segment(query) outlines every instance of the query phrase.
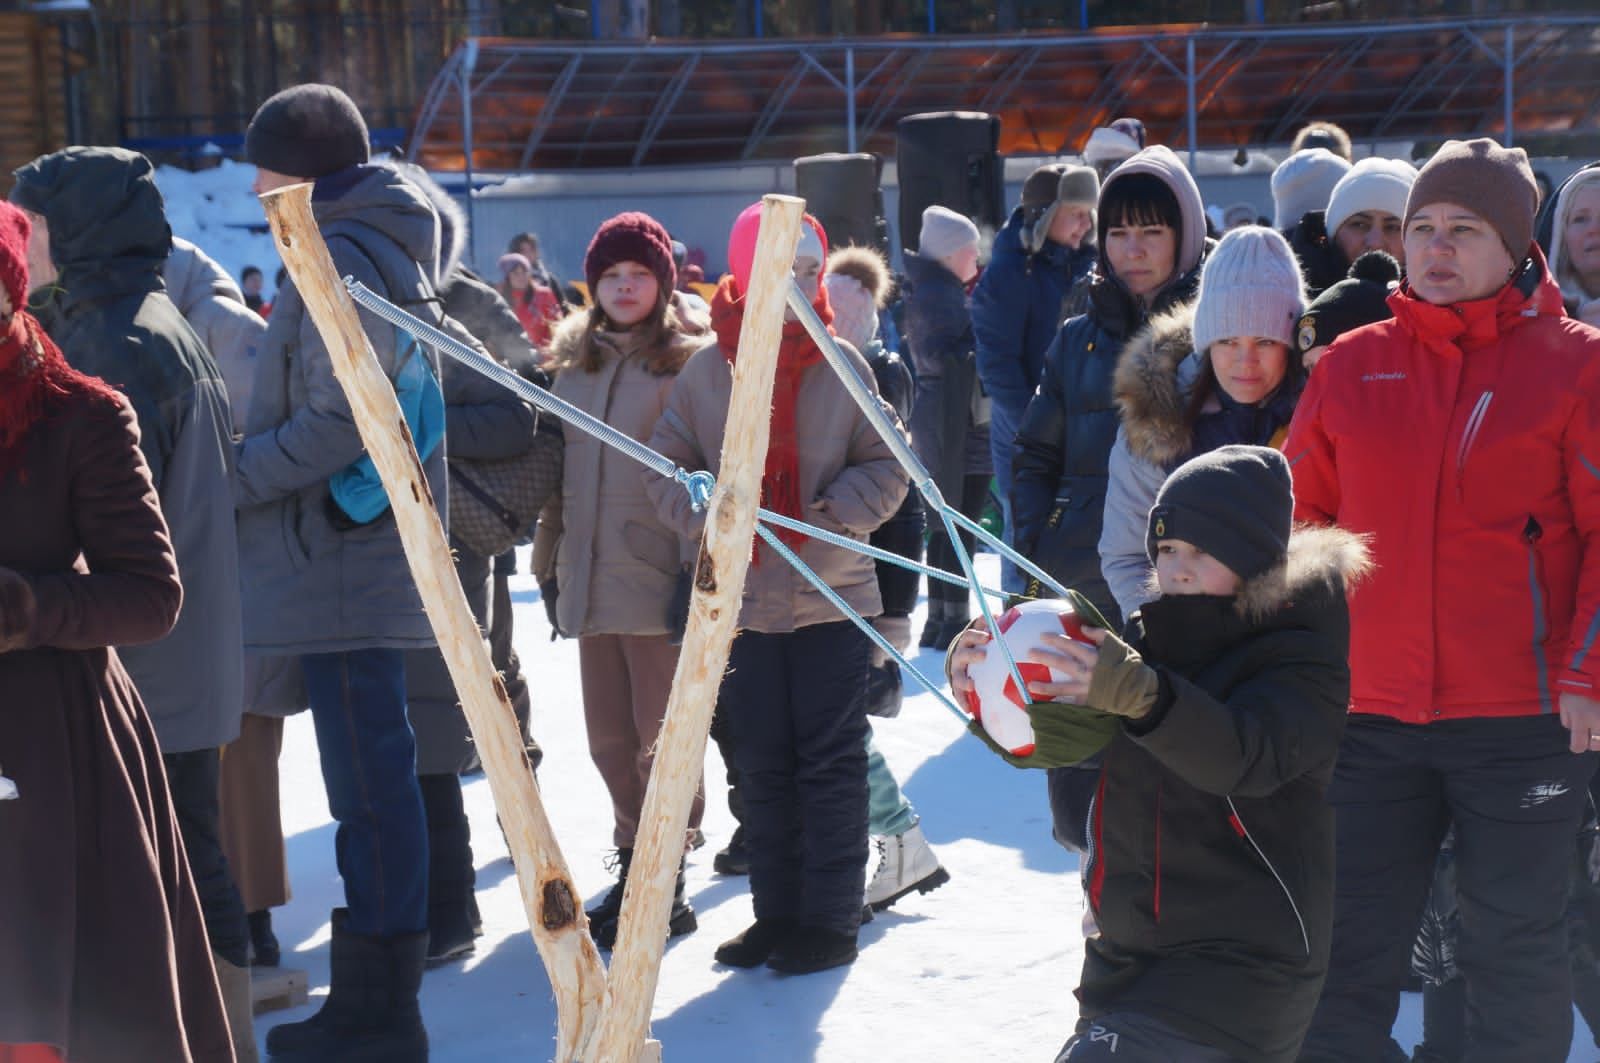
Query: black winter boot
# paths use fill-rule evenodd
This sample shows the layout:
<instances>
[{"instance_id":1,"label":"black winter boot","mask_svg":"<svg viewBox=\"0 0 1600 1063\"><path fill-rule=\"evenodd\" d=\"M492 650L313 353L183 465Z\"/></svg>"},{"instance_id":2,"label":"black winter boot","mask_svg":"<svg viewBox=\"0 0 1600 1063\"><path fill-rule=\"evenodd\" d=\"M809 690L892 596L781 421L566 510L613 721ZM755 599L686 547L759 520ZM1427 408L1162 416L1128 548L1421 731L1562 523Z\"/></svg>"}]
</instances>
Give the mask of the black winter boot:
<instances>
[{"instance_id":1,"label":"black winter boot","mask_svg":"<svg viewBox=\"0 0 1600 1063\"><path fill-rule=\"evenodd\" d=\"M426 774L418 776L427 822L429 853L428 966L433 967L464 957L474 951L476 937L475 870L470 841L470 829L465 810L460 779L456 774Z\"/></svg>"},{"instance_id":2,"label":"black winter boot","mask_svg":"<svg viewBox=\"0 0 1600 1063\"><path fill-rule=\"evenodd\" d=\"M745 843L743 826L739 825L736 829L725 848L717 853L713 859L713 868L718 875L739 876L749 874L749 854Z\"/></svg>"},{"instance_id":3,"label":"black winter boot","mask_svg":"<svg viewBox=\"0 0 1600 1063\"><path fill-rule=\"evenodd\" d=\"M615 929L614 925L620 916L624 893L633 855L632 847L616 849L614 857L607 861L607 869L616 871L618 877L616 882L596 906L586 910L586 916L590 924L591 935L600 942L599 929L608 924L612 925L611 936L614 941Z\"/></svg>"},{"instance_id":4,"label":"black winter boot","mask_svg":"<svg viewBox=\"0 0 1600 1063\"><path fill-rule=\"evenodd\" d=\"M269 1056L280 1063L428 1063L428 1040L417 1002L427 950L427 932L380 938L355 935L346 928L347 910L337 908L333 914L330 991L322 1010L305 1021L277 1026L269 1031L266 1042Z\"/></svg>"},{"instance_id":5,"label":"black winter boot","mask_svg":"<svg viewBox=\"0 0 1600 1063\"><path fill-rule=\"evenodd\" d=\"M251 966L275 968L279 966L281 961L281 949L272 928L270 908L248 914L247 918L251 943Z\"/></svg>"},{"instance_id":6,"label":"black winter boot","mask_svg":"<svg viewBox=\"0 0 1600 1063\"><path fill-rule=\"evenodd\" d=\"M795 932L796 925L792 920L758 919L754 924L716 949L714 957L717 962L739 968L754 968L767 961L781 942Z\"/></svg>"},{"instance_id":7,"label":"black winter boot","mask_svg":"<svg viewBox=\"0 0 1600 1063\"><path fill-rule=\"evenodd\" d=\"M773 970L789 974L809 974L852 963L858 955L856 934L839 932L819 927L800 926L782 940L772 952L766 965Z\"/></svg>"},{"instance_id":8,"label":"black winter boot","mask_svg":"<svg viewBox=\"0 0 1600 1063\"><path fill-rule=\"evenodd\" d=\"M693 932L698 927L697 916L685 897L686 879L684 863L680 863L676 881L672 907L669 916L668 937L673 938ZM617 890L619 897L619 906L615 915L610 918L591 922L591 935L599 949L610 950L614 948L620 924L620 895L624 883L619 883Z\"/></svg>"},{"instance_id":9,"label":"black winter boot","mask_svg":"<svg viewBox=\"0 0 1600 1063\"><path fill-rule=\"evenodd\" d=\"M934 597L930 592L927 616L919 641L920 648L938 648L949 643L940 643L939 639L944 630L944 623L947 606L943 599Z\"/></svg>"}]
</instances>

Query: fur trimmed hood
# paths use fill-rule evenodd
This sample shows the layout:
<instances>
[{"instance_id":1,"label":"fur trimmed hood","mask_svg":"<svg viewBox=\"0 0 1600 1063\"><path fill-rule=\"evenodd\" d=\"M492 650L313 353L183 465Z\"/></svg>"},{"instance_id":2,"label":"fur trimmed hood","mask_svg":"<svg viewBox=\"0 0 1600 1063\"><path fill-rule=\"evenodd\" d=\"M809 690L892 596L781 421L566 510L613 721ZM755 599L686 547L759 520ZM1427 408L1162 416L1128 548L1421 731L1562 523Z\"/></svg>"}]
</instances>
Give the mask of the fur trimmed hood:
<instances>
[{"instance_id":1,"label":"fur trimmed hood","mask_svg":"<svg viewBox=\"0 0 1600 1063\"><path fill-rule=\"evenodd\" d=\"M881 310L888 304L892 286L892 278L888 264L882 255L873 249L851 245L833 251L828 258L826 272L830 274L841 274L855 279L872 298L875 308Z\"/></svg>"},{"instance_id":2,"label":"fur trimmed hood","mask_svg":"<svg viewBox=\"0 0 1600 1063\"><path fill-rule=\"evenodd\" d=\"M1301 597L1308 591L1321 590L1338 593L1348 590L1367 574L1372 565L1366 538L1333 526L1299 526L1291 533L1286 561L1247 582L1235 597L1235 610L1249 622L1260 622Z\"/></svg>"},{"instance_id":3,"label":"fur trimmed hood","mask_svg":"<svg viewBox=\"0 0 1600 1063\"><path fill-rule=\"evenodd\" d=\"M580 364L589 318L588 312L581 310L570 314L554 324L547 352L551 365L555 371ZM668 359L675 374L696 350L707 345L708 337L673 331L671 345L673 358Z\"/></svg>"},{"instance_id":4,"label":"fur trimmed hood","mask_svg":"<svg viewBox=\"0 0 1600 1063\"><path fill-rule=\"evenodd\" d=\"M1125 343L1113 375L1113 394L1130 449L1135 457L1162 468L1170 467L1190 451L1193 432L1185 417L1188 397L1200 370L1200 358L1193 349L1194 301L1189 301L1153 317Z\"/></svg>"}]
</instances>

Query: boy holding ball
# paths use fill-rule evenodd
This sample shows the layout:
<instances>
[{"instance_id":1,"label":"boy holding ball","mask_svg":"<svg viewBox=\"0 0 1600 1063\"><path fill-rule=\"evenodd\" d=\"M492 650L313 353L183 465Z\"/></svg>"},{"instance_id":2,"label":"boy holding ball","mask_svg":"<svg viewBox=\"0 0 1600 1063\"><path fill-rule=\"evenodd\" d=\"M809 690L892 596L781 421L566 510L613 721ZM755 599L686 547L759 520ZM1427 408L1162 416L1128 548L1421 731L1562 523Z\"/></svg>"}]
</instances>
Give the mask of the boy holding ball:
<instances>
[{"instance_id":1,"label":"boy holding ball","mask_svg":"<svg viewBox=\"0 0 1600 1063\"><path fill-rule=\"evenodd\" d=\"M1289 466L1276 449L1229 445L1186 462L1166 480L1150 513L1147 541L1161 595L1133 616L1123 637L1097 627L1086 630L1093 645L1050 634L1027 659L1051 667L1054 681L1033 683L1036 750L1029 758L1006 757L1016 767L1054 767L1075 756L1051 745L1052 723L1096 713L1119 717L1089 813L1089 848L1082 865L1085 889L1099 932L1086 943L1078 1028L1056 1063L1225 1063L1292 1063L1309 1025L1327 968L1332 918L1334 819L1325 797L1343 730L1349 691L1347 587L1368 565L1361 540L1335 529L1291 529L1293 498ZM951 647L950 674L957 695L969 689L968 669L984 654L988 633L970 629Z\"/></svg>"}]
</instances>

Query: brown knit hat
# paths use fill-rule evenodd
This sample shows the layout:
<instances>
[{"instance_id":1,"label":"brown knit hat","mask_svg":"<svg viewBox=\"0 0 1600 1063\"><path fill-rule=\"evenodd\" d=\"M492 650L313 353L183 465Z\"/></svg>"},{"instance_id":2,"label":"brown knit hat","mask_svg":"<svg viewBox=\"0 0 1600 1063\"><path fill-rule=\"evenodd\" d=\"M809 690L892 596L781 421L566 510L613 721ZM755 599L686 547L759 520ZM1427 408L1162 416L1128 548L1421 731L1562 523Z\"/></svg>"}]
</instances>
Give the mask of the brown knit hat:
<instances>
[{"instance_id":1,"label":"brown knit hat","mask_svg":"<svg viewBox=\"0 0 1600 1063\"><path fill-rule=\"evenodd\" d=\"M1489 138L1480 138L1467 141L1447 141L1420 170L1408 196L1404 221L1408 225L1414 213L1434 203L1447 202L1461 205L1491 223L1515 261L1519 262L1529 254L1540 193L1525 151L1521 148L1504 148Z\"/></svg>"}]
</instances>

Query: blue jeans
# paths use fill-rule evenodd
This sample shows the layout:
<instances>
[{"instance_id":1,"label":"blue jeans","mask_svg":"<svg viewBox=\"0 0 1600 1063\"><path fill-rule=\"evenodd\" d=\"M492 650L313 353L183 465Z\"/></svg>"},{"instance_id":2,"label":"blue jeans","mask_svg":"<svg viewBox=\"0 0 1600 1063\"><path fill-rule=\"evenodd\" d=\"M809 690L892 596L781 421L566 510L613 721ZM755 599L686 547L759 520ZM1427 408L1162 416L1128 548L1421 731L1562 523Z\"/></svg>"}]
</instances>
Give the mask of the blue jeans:
<instances>
[{"instance_id":1,"label":"blue jeans","mask_svg":"<svg viewBox=\"0 0 1600 1063\"><path fill-rule=\"evenodd\" d=\"M1008 547L1015 545L1010 495L1013 477L1012 463L1018 423L998 402L992 406L990 427L990 443L993 472L1000 501L1003 526L1002 540ZM1020 569L1008 558L1002 555L1001 564L1001 590L1014 594L1023 592L1026 581Z\"/></svg>"},{"instance_id":2,"label":"blue jeans","mask_svg":"<svg viewBox=\"0 0 1600 1063\"><path fill-rule=\"evenodd\" d=\"M407 717L404 651L389 649L367 649L337 653L305 655L301 663L317 736L320 759L331 812L337 823L336 864L344 881L349 929L359 936L380 937L421 932L427 928L428 856L425 815L416 773L415 739Z\"/></svg>"},{"instance_id":3,"label":"blue jeans","mask_svg":"<svg viewBox=\"0 0 1600 1063\"><path fill-rule=\"evenodd\" d=\"M901 790L884 757L877 747L869 729L866 743L869 803L868 808L868 836L898 837L915 826L919 819L914 808Z\"/></svg>"}]
</instances>

